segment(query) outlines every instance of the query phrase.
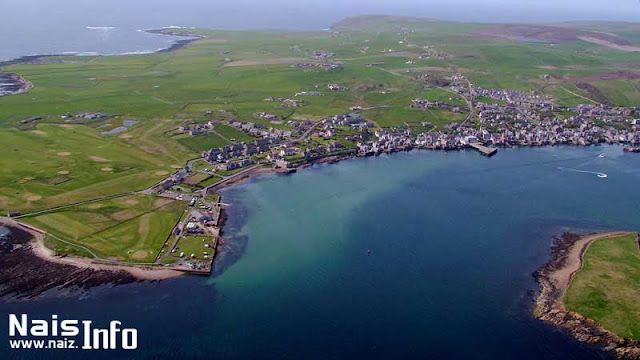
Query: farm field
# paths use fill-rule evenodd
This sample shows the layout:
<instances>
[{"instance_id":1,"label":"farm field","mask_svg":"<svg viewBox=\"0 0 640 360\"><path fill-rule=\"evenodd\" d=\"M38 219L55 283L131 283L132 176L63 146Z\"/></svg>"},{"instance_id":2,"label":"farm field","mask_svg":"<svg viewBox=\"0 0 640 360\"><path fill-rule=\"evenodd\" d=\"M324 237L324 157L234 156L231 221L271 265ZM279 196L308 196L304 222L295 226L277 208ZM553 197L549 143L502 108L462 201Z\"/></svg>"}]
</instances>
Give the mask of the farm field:
<instances>
[{"instance_id":1,"label":"farm field","mask_svg":"<svg viewBox=\"0 0 640 360\"><path fill-rule=\"evenodd\" d=\"M584 255L584 266L574 277L566 295L565 302L568 309L576 312L596 321L604 328L620 336L631 339L640 339L640 306L637 301L640 293L640 251L638 247L637 233L625 236L596 240L588 249Z\"/></svg>"}]
</instances>

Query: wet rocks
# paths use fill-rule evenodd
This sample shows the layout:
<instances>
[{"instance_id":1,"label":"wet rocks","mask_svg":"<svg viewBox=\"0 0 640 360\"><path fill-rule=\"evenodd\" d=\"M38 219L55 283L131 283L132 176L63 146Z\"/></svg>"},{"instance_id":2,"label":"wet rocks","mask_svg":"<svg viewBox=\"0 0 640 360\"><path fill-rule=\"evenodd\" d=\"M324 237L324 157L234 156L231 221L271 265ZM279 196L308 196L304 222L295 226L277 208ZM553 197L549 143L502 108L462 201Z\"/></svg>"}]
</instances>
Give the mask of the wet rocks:
<instances>
[{"instance_id":1,"label":"wet rocks","mask_svg":"<svg viewBox=\"0 0 640 360\"><path fill-rule=\"evenodd\" d=\"M60 290L60 294L67 293L74 293L105 284L116 285L128 284L138 281L135 277L126 271L95 270L50 262L36 256L32 251L30 241L31 235L26 231L13 227L8 227L11 233L2 237L0 241L0 296L15 299L29 299L43 294L51 290Z\"/></svg>"}]
</instances>

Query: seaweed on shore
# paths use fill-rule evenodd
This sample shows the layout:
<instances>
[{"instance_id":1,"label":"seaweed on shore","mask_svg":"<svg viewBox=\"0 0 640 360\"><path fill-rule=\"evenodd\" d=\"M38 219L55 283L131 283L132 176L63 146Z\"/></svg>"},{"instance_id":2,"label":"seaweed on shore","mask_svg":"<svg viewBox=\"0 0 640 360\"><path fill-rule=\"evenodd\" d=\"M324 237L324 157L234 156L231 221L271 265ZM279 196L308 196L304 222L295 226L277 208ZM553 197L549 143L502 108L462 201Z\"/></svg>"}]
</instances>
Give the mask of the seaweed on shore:
<instances>
[{"instance_id":1,"label":"seaweed on shore","mask_svg":"<svg viewBox=\"0 0 640 360\"><path fill-rule=\"evenodd\" d=\"M73 293L106 284L119 285L132 283L140 281L126 271L122 270L115 271L81 268L70 265L60 264L47 261L35 255L32 251L30 242L32 235L21 229L13 227L8 227L11 233L0 240L0 297L15 299L30 299L41 295L48 291L56 289Z\"/></svg>"}]
</instances>

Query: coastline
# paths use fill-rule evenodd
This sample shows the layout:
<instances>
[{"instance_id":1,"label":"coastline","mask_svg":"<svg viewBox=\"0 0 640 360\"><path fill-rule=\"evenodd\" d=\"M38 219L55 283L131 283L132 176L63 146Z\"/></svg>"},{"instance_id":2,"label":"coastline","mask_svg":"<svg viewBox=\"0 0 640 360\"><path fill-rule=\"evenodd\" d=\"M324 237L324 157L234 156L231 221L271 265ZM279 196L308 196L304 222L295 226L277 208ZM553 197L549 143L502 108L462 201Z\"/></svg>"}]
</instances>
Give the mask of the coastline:
<instances>
[{"instance_id":1,"label":"coastline","mask_svg":"<svg viewBox=\"0 0 640 360\"><path fill-rule=\"evenodd\" d=\"M55 57L69 57L98 56L113 56L136 55L167 53L175 51L184 47L191 43L204 38L204 36L193 34L184 34L171 31L171 28L154 29L143 30L143 32L156 35L182 37L182 39L175 40L170 46L153 51L145 52L137 52L127 53L87 55L83 54L70 54L66 53L33 55L29 55L18 57L14 59L4 61L0 61L0 75L4 75L8 77L13 77L15 86L20 87L16 90L10 91L5 94L0 93L0 97L5 96L16 95L27 92L33 88L33 84L18 74L1 71L4 67L15 65L41 64L44 59Z\"/></svg>"},{"instance_id":2,"label":"coastline","mask_svg":"<svg viewBox=\"0 0 640 360\"><path fill-rule=\"evenodd\" d=\"M584 235L583 236L567 233L555 239L552 248L552 259L533 274L540 287L535 303L534 316L539 319L556 327L566 330L578 341L594 345L607 352L613 353L618 359L640 359L640 342L623 338L603 328L594 321L577 313L567 310L564 304L564 297L574 275L583 268L583 256L591 244L597 240L630 234L632 232L622 231Z\"/></svg>"},{"instance_id":3,"label":"coastline","mask_svg":"<svg viewBox=\"0 0 640 360\"><path fill-rule=\"evenodd\" d=\"M120 264L108 264L96 261L92 259L73 256L68 256L62 257L55 255L53 251L48 248L44 245L44 239L46 232L29 225L7 218L0 218L0 225L12 228L17 228L30 234L32 238L29 242L28 246L31 254L51 264L66 265L74 267L83 270L106 271L117 273L122 271L126 272L137 280L164 280L180 276L184 274L183 272L165 268L155 268L151 266L128 265L124 263Z\"/></svg>"}]
</instances>

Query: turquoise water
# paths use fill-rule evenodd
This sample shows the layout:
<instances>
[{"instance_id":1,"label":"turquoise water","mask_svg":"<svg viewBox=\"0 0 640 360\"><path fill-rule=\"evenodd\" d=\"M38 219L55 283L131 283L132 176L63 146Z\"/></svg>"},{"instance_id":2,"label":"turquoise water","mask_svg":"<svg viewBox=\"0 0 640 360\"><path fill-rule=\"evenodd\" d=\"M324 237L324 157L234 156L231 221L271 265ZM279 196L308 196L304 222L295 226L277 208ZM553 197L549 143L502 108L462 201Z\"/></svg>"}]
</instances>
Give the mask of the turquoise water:
<instances>
[{"instance_id":1,"label":"turquoise water","mask_svg":"<svg viewBox=\"0 0 640 360\"><path fill-rule=\"evenodd\" d=\"M600 359L602 354L531 318L532 293L537 287L530 274L547 260L552 236L570 230L583 232L618 229L638 230L640 157L623 153L620 147L505 149L489 160L472 151L448 152L415 151L312 167L291 175L265 175L223 191L223 201L230 204L225 237L230 241L226 252L217 261L219 275L211 278L184 278L158 283L96 289L70 299L50 299L21 303L0 303L1 310L45 316L52 313L102 321L117 319L140 330L140 350L129 356L138 359L349 359L353 358L452 359ZM84 358L86 352L9 352L11 359L38 358ZM110 359L114 354L97 352L90 355ZM574 169L608 174L607 178Z\"/></svg>"}]
</instances>

